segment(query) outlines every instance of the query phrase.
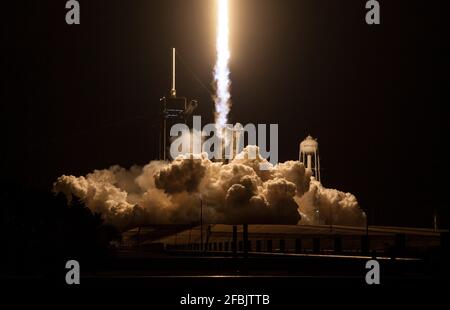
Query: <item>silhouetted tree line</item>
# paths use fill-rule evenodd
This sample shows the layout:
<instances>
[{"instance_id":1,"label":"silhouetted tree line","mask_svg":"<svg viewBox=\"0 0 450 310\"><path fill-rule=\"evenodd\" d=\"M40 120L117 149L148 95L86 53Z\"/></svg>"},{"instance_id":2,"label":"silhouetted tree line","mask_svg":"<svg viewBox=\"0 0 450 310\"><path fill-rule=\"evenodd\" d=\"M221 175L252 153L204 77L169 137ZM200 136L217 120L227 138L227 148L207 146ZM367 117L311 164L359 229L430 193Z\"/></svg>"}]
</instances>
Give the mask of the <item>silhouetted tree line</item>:
<instances>
[{"instance_id":1,"label":"silhouetted tree line","mask_svg":"<svg viewBox=\"0 0 450 310\"><path fill-rule=\"evenodd\" d=\"M82 271L94 271L103 266L114 256L114 250L110 242L120 239L120 232L112 226L104 224L100 214L94 214L84 205L83 201L74 197L70 203L63 194L56 195L50 192L44 192L31 189L9 182L1 182L0 196L1 206L1 262L1 274L7 277L32 276L43 277L51 281L64 281L65 263L71 259L79 260Z\"/></svg>"}]
</instances>

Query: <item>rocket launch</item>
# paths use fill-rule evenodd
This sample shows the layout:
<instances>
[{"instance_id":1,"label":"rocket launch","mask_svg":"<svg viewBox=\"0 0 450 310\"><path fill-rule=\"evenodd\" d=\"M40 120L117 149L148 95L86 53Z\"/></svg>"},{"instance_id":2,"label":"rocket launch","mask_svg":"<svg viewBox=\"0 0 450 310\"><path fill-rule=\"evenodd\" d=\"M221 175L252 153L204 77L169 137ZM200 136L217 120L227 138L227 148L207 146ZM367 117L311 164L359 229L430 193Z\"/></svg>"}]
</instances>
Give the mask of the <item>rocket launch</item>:
<instances>
[{"instance_id":1,"label":"rocket launch","mask_svg":"<svg viewBox=\"0 0 450 310\"><path fill-rule=\"evenodd\" d=\"M216 88L216 92L214 100L215 102L215 118L216 126L219 136L223 138L223 132L226 126L231 104L230 85L231 83L229 77L230 72L229 67L230 52L229 47L229 0L217 0L217 27L216 50L217 56L214 71L214 80Z\"/></svg>"}]
</instances>

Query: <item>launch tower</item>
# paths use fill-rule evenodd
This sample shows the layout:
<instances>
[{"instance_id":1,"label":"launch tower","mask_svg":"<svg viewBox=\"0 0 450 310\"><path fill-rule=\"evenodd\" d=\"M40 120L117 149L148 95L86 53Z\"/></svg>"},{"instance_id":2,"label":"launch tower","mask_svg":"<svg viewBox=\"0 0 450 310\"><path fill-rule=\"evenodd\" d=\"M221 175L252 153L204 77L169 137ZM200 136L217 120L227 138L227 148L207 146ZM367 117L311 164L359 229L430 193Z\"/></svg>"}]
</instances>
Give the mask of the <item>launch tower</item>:
<instances>
[{"instance_id":1,"label":"launch tower","mask_svg":"<svg viewBox=\"0 0 450 310\"><path fill-rule=\"evenodd\" d=\"M170 142L171 144L170 130L173 125L181 123L186 123L187 119L194 111L198 104L197 100L192 100L188 103L186 97L181 97L177 96L176 87L176 52L175 48L172 48L172 86L169 95L160 99L160 124L159 147L159 160L170 160Z\"/></svg>"}]
</instances>

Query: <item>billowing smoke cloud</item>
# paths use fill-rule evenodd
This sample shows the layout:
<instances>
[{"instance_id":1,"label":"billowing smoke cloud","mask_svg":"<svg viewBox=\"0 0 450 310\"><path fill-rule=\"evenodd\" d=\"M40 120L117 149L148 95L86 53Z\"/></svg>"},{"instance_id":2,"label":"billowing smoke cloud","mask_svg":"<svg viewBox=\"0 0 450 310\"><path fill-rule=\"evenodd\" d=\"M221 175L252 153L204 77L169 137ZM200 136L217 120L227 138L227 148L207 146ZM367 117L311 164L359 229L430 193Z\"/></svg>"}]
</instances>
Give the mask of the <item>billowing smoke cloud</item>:
<instances>
[{"instance_id":1,"label":"billowing smoke cloud","mask_svg":"<svg viewBox=\"0 0 450 310\"><path fill-rule=\"evenodd\" d=\"M101 213L105 221L122 229L142 224L195 223L200 219L200 201L202 202L204 220L209 223L235 223L311 224L328 223L331 215L334 224L361 225L365 224L365 217L353 195L325 188L311 176L310 172L299 161L290 161L273 166L268 170L259 170L261 162L270 165L264 158L249 159L248 153L252 150L259 154L258 148L254 146L247 146L239 157L227 164L209 161L206 154L180 156L170 163L154 161L143 167L133 167L129 170L116 166L103 170L96 170L84 177L62 176L54 183L54 191L64 193L70 201L74 195L83 200L93 212Z\"/></svg>"},{"instance_id":2,"label":"billowing smoke cloud","mask_svg":"<svg viewBox=\"0 0 450 310\"><path fill-rule=\"evenodd\" d=\"M302 197L296 197L297 203L301 206L300 210L303 215L301 223L306 224L328 224L355 226L362 226L366 224L366 215L359 207L356 197L350 193L346 193L333 189L324 188L321 183L313 178L311 178L309 189Z\"/></svg>"}]
</instances>

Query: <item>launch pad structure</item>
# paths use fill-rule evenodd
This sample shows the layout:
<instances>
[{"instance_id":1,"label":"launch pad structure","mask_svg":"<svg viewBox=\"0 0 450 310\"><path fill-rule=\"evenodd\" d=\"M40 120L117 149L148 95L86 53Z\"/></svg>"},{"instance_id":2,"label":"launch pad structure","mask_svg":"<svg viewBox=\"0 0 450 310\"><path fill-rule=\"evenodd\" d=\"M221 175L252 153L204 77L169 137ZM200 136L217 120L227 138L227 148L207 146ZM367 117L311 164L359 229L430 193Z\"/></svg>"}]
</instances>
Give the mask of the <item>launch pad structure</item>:
<instances>
[{"instance_id":1,"label":"launch pad structure","mask_svg":"<svg viewBox=\"0 0 450 310\"><path fill-rule=\"evenodd\" d=\"M188 102L188 98L177 95L176 86L176 49L172 47L172 86L169 94L160 99L159 124L160 122L159 135L159 160L165 161L170 160L170 146L171 140L170 133L170 129L173 125L182 123L186 124L188 118L198 106L198 100L193 99Z\"/></svg>"}]
</instances>

